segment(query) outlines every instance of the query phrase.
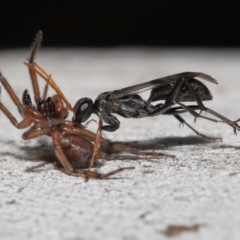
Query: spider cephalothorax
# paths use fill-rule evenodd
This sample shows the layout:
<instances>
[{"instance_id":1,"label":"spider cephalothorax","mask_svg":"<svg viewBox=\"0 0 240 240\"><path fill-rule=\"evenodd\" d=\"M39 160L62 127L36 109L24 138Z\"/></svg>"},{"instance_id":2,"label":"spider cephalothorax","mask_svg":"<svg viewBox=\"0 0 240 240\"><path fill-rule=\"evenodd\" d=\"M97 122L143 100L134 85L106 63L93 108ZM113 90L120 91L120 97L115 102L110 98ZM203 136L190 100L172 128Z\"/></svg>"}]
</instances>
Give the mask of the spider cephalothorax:
<instances>
[{"instance_id":1,"label":"spider cephalothorax","mask_svg":"<svg viewBox=\"0 0 240 240\"><path fill-rule=\"evenodd\" d=\"M43 115L45 120L46 120L50 123L51 127L61 127L65 122L66 117L67 119L68 113L68 112L59 96L56 95L51 98L52 97L49 97L45 100L43 100L39 101L37 110Z\"/></svg>"}]
</instances>

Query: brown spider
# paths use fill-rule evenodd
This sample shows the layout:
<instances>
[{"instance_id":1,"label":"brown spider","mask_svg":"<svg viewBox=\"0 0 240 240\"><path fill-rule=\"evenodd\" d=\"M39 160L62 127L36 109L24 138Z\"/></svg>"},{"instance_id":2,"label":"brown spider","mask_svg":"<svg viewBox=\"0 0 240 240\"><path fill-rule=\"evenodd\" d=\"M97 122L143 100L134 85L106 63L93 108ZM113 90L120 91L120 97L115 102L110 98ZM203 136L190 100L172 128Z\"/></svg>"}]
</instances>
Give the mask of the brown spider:
<instances>
[{"instance_id":1,"label":"brown spider","mask_svg":"<svg viewBox=\"0 0 240 240\"><path fill-rule=\"evenodd\" d=\"M140 151L123 144L111 142L103 138L101 135L102 120L100 120L98 130L96 134L88 130L82 125L75 122L73 116L73 121L66 120L69 111L73 110L71 105L53 79L38 65L34 61L36 51L42 40L42 32L39 31L34 42L30 57L25 64L29 67L29 71L35 98L36 106L33 105L29 94L27 90L24 91L22 101L21 102L6 79L5 79L0 72L0 80L3 86L6 90L14 103L17 107L19 112L23 118L22 122L18 122L5 106L0 101L0 108L16 128L21 129L30 127L22 136L23 140L27 140L46 135L51 137L54 151L57 158L61 164L68 173L83 175L87 178L101 179L105 179L121 171L126 170L133 169L133 167L125 167L117 169L106 174L101 174L91 171L90 168L94 165L95 159L102 158L106 156L105 152L99 150L99 146L102 145L121 152L126 152L137 155L164 156L172 157L174 156L161 153ZM41 76L46 81L46 85L43 96L41 99L37 78L37 74ZM48 84L56 91L57 95L46 98L48 88Z\"/></svg>"}]
</instances>

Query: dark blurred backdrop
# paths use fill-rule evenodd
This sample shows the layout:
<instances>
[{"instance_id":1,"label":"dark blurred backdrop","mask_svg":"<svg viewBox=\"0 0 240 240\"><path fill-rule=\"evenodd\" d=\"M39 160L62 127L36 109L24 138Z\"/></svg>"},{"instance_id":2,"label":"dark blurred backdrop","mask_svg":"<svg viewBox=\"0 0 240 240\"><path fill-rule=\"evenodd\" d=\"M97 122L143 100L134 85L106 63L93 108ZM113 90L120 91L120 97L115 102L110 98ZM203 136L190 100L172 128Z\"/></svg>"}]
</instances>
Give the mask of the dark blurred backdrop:
<instances>
[{"instance_id":1,"label":"dark blurred backdrop","mask_svg":"<svg viewBox=\"0 0 240 240\"><path fill-rule=\"evenodd\" d=\"M10 0L6 1L2 0L0 6L0 34L0 49L16 47L28 47L34 35L38 30L42 30L44 34L44 46L64 47L71 46L198 46L221 47L235 47L240 46L240 36L239 8L236 1L213 1L212 2L183 0L141 1L94 0L74 1L14 1Z\"/></svg>"}]
</instances>

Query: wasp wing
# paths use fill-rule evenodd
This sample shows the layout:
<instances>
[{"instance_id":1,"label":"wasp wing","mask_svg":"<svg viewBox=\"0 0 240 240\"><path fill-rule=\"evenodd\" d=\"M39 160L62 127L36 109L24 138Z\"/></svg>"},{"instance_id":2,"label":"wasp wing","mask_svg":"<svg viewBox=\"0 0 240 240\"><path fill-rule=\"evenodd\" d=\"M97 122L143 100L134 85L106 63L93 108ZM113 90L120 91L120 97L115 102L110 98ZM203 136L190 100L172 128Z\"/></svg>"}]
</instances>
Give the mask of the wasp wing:
<instances>
[{"instance_id":1,"label":"wasp wing","mask_svg":"<svg viewBox=\"0 0 240 240\"><path fill-rule=\"evenodd\" d=\"M146 82L135 85L129 87L114 91L111 92L109 98L112 99L117 99L126 96L132 95L141 92L149 90L173 83L174 84L179 80L183 78L186 80L196 77L200 78L215 84L218 84L217 80L216 80L209 75L199 72L182 72L184 73L180 73L156 79Z\"/></svg>"}]
</instances>

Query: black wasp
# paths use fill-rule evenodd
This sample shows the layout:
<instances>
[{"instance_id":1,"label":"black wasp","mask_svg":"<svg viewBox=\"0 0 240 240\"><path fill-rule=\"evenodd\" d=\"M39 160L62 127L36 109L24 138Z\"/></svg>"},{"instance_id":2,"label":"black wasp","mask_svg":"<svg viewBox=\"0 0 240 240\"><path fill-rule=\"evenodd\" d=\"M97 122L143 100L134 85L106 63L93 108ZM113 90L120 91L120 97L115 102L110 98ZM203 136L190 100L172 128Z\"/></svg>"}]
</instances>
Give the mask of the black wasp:
<instances>
[{"instance_id":1,"label":"black wasp","mask_svg":"<svg viewBox=\"0 0 240 240\"><path fill-rule=\"evenodd\" d=\"M74 113L74 121L80 124L84 122L94 113L107 124L102 126L101 130L112 132L117 130L120 126L119 120L111 114L117 114L125 118L136 118L153 117L159 115L173 115L181 124L185 124L189 127L196 133L201 136L206 137L205 135L199 133L188 124L185 121L179 114L188 112L196 118L201 117L216 122L223 122L233 127L235 133L240 130L240 128L236 121L232 121L220 114L204 106L203 101L212 100L213 97L209 89L200 81L195 78L197 77L203 79L215 84L218 84L217 80L206 74L198 72L184 72L153 80L114 91L105 92L99 95L94 102L89 98L82 98L77 101L73 109ZM147 90L151 90L148 100L144 100L137 94ZM206 112L213 115L219 119L219 120L202 116L200 112ZM198 104L188 106L183 103L186 102L195 102ZM161 100L165 103L154 103ZM199 114L194 110L200 110Z\"/></svg>"}]
</instances>

